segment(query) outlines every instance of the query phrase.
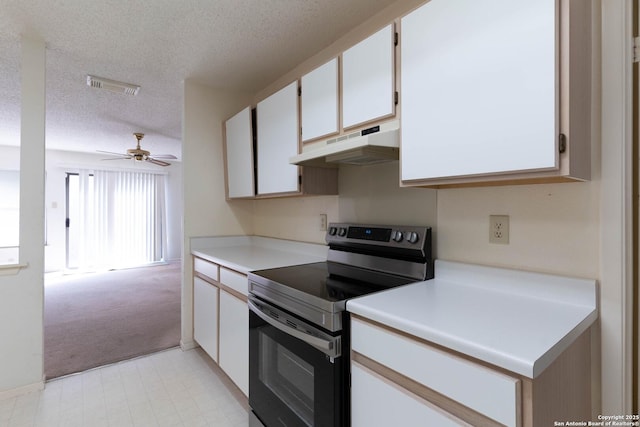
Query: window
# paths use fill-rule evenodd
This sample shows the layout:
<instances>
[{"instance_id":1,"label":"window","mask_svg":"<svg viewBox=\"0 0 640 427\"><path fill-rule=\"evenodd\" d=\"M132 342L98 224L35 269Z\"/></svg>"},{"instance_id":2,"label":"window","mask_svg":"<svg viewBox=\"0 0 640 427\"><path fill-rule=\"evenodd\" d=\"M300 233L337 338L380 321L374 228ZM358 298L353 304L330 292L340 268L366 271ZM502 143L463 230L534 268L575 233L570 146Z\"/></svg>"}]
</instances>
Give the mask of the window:
<instances>
[{"instance_id":1,"label":"window","mask_svg":"<svg viewBox=\"0 0 640 427\"><path fill-rule=\"evenodd\" d=\"M0 266L18 264L19 250L19 213L20 191L20 158L21 94L21 40L0 40L0 49L3 53L2 73L0 73L0 84L3 89L4 110L0 122Z\"/></svg>"},{"instance_id":2,"label":"window","mask_svg":"<svg viewBox=\"0 0 640 427\"><path fill-rule=\"evenodd\" d=\"M166 239L165 175L143 172L86 170L68 176L68 200L67 205L69 222L67 233L67 267L86 269L113 268L142 265L165 260Z\"/></svg>"},{"instance_id":3,"label":"window","mask_svg":"<svg viewBox=\"0 0 640 427\"><path fill-rule=\"evenodd\" d=\"M17 264L19 241L19 211L20 189L20 171L0 170L0 264Z\"/></svg>"}]
</instances>

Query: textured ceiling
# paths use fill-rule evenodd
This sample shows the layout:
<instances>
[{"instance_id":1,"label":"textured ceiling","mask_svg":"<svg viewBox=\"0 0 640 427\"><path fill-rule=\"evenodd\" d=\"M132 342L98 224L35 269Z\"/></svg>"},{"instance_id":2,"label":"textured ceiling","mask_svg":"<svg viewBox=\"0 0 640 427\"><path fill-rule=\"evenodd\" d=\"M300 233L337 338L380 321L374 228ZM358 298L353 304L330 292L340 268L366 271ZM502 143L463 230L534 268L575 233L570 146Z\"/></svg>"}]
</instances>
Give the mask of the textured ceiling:
<instances>
[{"instance_id":1,"label":"textured ceiling","mask_svg":"<svg viewBox=\"0 0 640 427\"><path fill-rule=\"evenodd\" d=\"M183 80L190 79L215 87L257 91L337 39L353 27L396 0L117 0L103 1L71 0L0 0L0 145L18 145L20 114L20 38L22 34L41 36L47 43L47 97L46 142L48 148L92 152L99 150L122 152L136 144L132 132L146 133L142 146L156 154L165 153L180 156ZM134 97L93 89L86 85L87 74L140 85L140 94Z\"/></svg>"}]
</instances>

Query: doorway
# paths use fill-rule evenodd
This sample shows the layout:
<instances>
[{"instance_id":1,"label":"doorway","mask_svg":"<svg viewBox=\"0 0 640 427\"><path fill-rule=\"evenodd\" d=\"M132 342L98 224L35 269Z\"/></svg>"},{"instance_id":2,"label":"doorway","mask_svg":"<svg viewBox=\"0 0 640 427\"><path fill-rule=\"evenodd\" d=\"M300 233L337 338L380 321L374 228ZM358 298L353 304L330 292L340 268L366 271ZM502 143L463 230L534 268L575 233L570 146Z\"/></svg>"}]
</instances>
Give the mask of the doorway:
<instances>
[{"instance_id":1,"label":"doorway","mask_svg":"<svg viewBox=\"0 0 640 427\"><path fill-rule=\"evenodd\" d=\"M81 192L80 185L80 177L78 173L67 173L65 180L66 197L65 198L66 215L65 226L66 256L65 265L67 270L75 270L79 268L79 257L78 253L80 245L80 231L78 226L80 218L80 196ZM91 180L90 185L93 185L93 174L87 177Z\"/></svg>"}]
</instances>

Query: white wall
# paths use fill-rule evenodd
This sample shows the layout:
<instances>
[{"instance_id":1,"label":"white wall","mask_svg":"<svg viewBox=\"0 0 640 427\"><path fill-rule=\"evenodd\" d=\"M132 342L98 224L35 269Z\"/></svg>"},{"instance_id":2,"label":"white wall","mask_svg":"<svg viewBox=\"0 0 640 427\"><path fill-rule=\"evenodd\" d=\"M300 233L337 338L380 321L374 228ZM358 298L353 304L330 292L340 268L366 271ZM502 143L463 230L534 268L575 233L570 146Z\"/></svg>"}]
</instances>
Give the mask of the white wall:
<instances>
[{"instance_id":1,"label":"white wall","mask_svg":"<svg viewBox=\"0 0 640 427\"><path fill-rule=\"evenodd\" d=\"M204 86L194 81L184 81L183 134L182 160L186 166L183 171L183 193L184 201L183 224L183 272L181 345L185 348L194 347L192 308L193 297L191 288L192 274L189 239L198 236L231 235L253 234L252 216L253 212L253 201L225 201L225 191L222 128L222 122L230 117L249 103L250 99L248 94L236 93Z\"/></svg>"},{"instance_id":2,"label":"white wall","mask_svg":"<svg viewBox=\"0 0 640 427\"><path fill-rule=\"evenodd\" d=\"M44 142L45 118L45 41L22 39L22 92L21 133L20 230L19 262L27 265L13 275L0 275L0 380L0 397L43 387L43 315L44 277L44 167L45 149Z\"/></svg>"},{"instance_id":3,"label":"white wall","mask_svg":"<svg viewBox=\"0 0 640 427\"><path fill-rule=\"evenodd\" d=\"M438 254L441 259L500 266L588 278L598 278L600 274L599 267L599 180L586 183L575 183L438 190ZM489 214L505 214L510 216L510 240L508 245L489 244Z\"/></svg>"},{"instance_id":4,"label":"white wall","mask_svg":"<svg viewBox=\"0 0 640 427\"><path fill-rule=\"evenodd\" d=\"M311 196L280 199L272 199L256 200L253 219L254 234L276 238L324 244L325 232L320 229L320 214L327 214L327 222L335 222L340 220L338 196Z\"/></svg>"},{"instance_id":5,"label":"white wall","mask_svg":"<svg viewBox=\"0 0 640 427\"><path fill-rule=\"evenodd\" d=\"M65 204L66 196L65 179L68 172L76 172L80 169L117 169L156 172L166 174L167 184L167 260L180 260L182 240L181 234L182 196L182 162L173 162L170 166L162 167L129 161L103 162L104 155L89 153L84 153L55 150L46 150L46 220L47 224L46 233L45 272L64 270L66 263L66 230L65 226L66 212ZM2 154L2 147L0 147L0 157Z\"/></svg>"},{"instance_id":6,"label":"white wall","mask_svg":"<svg viewBox=\"0 0 640 427\"><path fill-rule=\"evenodd\" d=\"M417 188L399 188L399 161L388 163L361 167L355 166L341 166L339 175L340 205L340 216L343 221L380 224L417 225L432 226L434 235L434 249L438 231L437 204L437 194L436 190Z\"/></svg>"},{"instance_id":7,"label":"white wall","mask_svg":"<svg viewBox=\"0 0 640 427\"><path fill-rule=\"evenodd\" d=\"M632 358L632 298L633 292L631 207L633 203L631 190L632 186L632 127L631 106L632 92L631 88L632 68L631 60L632 44L631 0L603 0L601 4L602 10L601 66L602 146L601 166L602 172L600 242L601 317L600 321L602 354L602 403L603 413L631 414L631 390L634 379L631 374Z\"/></svg>"},{"instance_id":8,"label":"white wall","mask_svg":"<svg viewBox=\"0 0 640 427\"><path fill-rule=\"evenodd\" d=\"M325 232L320 230L319 214L327 214L329 223L342 221L369 224L422 225L433 227L435 242L437 229L436 190L408 188L399 188L399 163L395 161L371 166L339 166L339 196L322 196L268 199L255 201L255 209L253 219L254 231L256 235L325 244Z\"/></svg>"}]
</instances>

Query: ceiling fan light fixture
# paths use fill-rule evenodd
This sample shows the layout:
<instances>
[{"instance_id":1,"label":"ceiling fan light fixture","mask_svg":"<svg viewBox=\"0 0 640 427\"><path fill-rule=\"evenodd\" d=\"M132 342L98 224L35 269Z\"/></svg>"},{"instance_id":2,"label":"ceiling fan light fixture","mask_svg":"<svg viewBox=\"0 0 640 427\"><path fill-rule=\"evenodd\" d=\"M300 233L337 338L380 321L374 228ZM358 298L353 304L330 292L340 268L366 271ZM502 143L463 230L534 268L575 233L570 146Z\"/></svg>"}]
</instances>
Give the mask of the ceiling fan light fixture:
<instances>
[{"instance_id":1,"label":"ceiling fan light fixture","mask_svg":"<svg viewBox=\"0 0 640 427\"><path fill-rule=\"evenodd\" d=\"M94 88L107 90L112 92L121 93L133 96L137 95L140 89L140 86L136 85L103 78L90 75L87 75L87 85Z\"/></svg>"},{"instance_id":2,"label":"ceiling fan light fixture","mask_svg":"<svg viewBox=\"0 0 640 427\"><path fill-rule=\"evenodd\" d=\"M140 142L144 135L143 133L133 133L137 140L137 146L133 149L128 149L126 154L123 154L105 151L98 150L98 152L109 154L118 156L110 159L102 159L105 160L109 160L132 159L136 162L146 161L159 166L170 166L171 163L161 160L158 158L171 159L177 159L174 155L168 154L162 154L152 157L150 152L141 148L140 146Z\"/></svg>"}]
</instances>

